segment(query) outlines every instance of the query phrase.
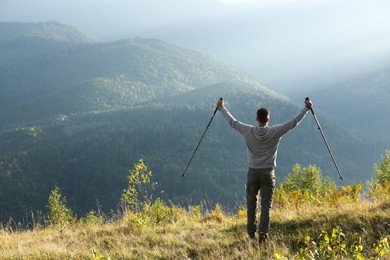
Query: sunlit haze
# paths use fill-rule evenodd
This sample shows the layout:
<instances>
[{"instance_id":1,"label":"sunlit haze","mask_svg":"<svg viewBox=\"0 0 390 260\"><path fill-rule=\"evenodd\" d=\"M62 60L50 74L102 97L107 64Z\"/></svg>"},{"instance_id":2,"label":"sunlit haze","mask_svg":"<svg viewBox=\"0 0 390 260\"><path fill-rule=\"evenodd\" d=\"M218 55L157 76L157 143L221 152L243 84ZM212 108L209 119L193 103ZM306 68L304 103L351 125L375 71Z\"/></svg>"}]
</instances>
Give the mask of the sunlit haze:
<instances>
[{"instance_id":1,"label":"sunlit haze","mask_svg":"<svg viewBox=\"0 0 390 260\"><path fill-rule=\"evenodd\" d=\"M49 0L23 1L19 0L1 0L0 5L0 20L33 22L53 20L71 25L82 31L102 40L114 40L135 37L157 38L174 43L180 46L200 51L247 71L272 88L285 91L308 85L314 88L313 79L322 86L347 79L367 70L371 70L381 66L387 59L390 47L390 2L385 0L365 1L347 1L269 0L167 0L161 1L147 0L83 1L59 0L55 1Z\"/></svg>"}]
</instances>

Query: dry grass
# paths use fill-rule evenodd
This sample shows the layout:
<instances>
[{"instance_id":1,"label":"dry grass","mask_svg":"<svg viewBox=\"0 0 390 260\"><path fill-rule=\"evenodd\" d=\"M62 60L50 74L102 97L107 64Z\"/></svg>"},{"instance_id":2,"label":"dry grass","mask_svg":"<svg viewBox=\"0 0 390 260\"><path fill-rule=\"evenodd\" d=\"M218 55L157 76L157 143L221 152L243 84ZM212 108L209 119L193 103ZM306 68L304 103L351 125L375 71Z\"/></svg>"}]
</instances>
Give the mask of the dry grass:
<instances>
[{"instance_id":1,"label":"dry grass","mask_svg":"<svg viewBox=\"0 0 390 260\"><path fill-rule=\"evenodd\" d=\"M196 218L188 211L181 209L174 219L163 223L150 223L146 225L137 224L127 216L120 220L104 224L91 224L87 225L77 224L67 227L63 232L54 226L36 229L31 231L11 232L4 228L0 230L0 259L101 259L105 257L112 259L275 259L275 252L290 259L295 258L298 242L306 236L317 237L322 230L328 231L337 226L341 227L347 238L352 240L360 236L364 247L364 253L369 252L373 244L379 239L390 235L390 201L385 201L373 203L363 202L350 203L335 207L325 207L303 206L297 209L275 209L272 213L270 239L265 246L260 247L248 239L246 233L246 216L241 212L235 216L229 216L218 210L204 214L200 218ZM388 252L383 259L390 259Z\"/></svg>"}]
</instances>

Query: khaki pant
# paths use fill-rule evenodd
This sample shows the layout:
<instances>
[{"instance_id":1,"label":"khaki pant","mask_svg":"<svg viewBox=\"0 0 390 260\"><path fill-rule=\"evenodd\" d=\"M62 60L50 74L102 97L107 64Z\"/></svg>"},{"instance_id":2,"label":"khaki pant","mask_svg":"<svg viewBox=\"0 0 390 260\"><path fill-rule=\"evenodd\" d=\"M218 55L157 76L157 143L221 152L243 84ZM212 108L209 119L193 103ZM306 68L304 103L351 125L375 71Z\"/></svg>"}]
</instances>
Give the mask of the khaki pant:
<instances>
[{"instance_id":1,"label":"khaki pant","mask_svg":"<svg viewBox=\"0 0 390 260\"><path fill-rule=\"evenodd\" d=\"M272 198L274 193L275 185L275 174L273 168L257 169L253 169L249 168L247 176L246 192L247 204L247 231L250 236L254 235L256 231L256 217L257 195L260 189L261 209L260 222L258 226L258 232L261 234L267 235L269 230L270 222L270 210L272 206Z\"/></svg>"}]
</instances>

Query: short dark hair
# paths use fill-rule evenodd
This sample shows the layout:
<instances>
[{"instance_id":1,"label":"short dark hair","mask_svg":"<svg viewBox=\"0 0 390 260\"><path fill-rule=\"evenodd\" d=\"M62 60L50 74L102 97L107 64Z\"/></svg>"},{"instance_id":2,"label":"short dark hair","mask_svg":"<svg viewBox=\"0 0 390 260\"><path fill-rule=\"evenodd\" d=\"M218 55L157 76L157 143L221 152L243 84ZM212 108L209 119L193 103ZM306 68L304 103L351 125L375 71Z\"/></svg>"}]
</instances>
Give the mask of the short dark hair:
<instances>
[{"instance_id":1,"label":"short dark hair","mask_svg":"<svg viewBox=\"0 0 390 260\"><path fill-rule=\"evenodd\" d=\"M266 123L268 120L270 112L269 111L267 108L259 108L257 111L257 116L258 120L262 123Z\"/></svg>"}]
</instances>

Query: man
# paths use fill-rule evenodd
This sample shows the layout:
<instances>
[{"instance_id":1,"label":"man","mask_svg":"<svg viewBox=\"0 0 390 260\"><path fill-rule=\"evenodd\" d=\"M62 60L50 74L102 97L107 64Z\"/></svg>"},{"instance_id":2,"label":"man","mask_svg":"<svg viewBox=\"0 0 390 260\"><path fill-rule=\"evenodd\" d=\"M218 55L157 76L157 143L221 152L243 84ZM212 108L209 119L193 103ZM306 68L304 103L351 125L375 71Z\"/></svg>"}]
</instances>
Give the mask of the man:
<instances>
[{"instance_id":1,"label":"man","mask_svg":"<svg viewBox=\"0 0 390 260\"><path fill-rule=\"evenodd\" d=\"M247 231L250 238L255 240L256 224L256 213L257 195L260 189L261 207L261 214L258 228L260 244L264 243L267 237L270 224L270 211L272 204L272 199L275 187L275 172L277 153L279 144L283 136L292 129L296 127L303 119L312 106L311 100L305 100L305 107L294 117L285 123L273 126L269 126L270 118L270 114L269 110L265 108L261 108L257 110L257 115L256 119L258 126L248 125L236 120L224 106L224 100L217 100L217 107L229 125L239 133L244 136L247 148L248 164L248 168L246 189L247 209Z\"/></svg>"}]
</instances>

